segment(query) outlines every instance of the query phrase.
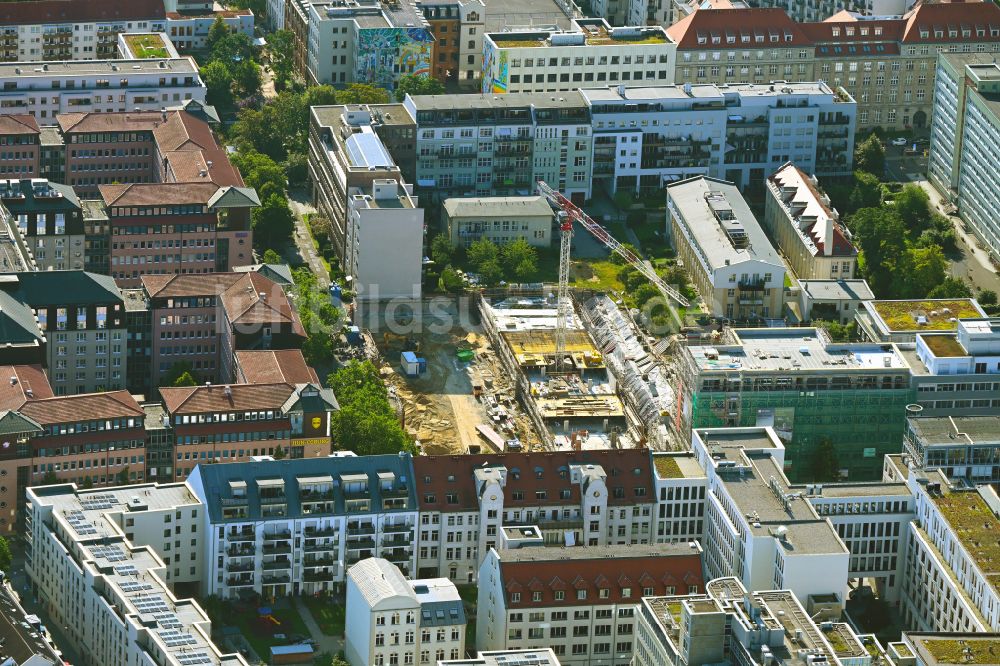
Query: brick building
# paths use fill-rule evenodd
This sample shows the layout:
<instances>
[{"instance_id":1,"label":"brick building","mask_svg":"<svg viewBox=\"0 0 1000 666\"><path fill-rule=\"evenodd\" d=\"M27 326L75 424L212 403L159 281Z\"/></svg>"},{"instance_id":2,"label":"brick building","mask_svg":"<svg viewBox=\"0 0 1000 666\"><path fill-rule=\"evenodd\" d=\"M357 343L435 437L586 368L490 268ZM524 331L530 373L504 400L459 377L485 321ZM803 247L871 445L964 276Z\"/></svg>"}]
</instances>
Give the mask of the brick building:
<instances>
[{"instance_id":1,"label":"brick building","mask_svg":"<svg viewBox=\"0 0 1000 666\"><path fill-rule=\"evenodd\" d=\"M27 114L0 115L0 177L9 178L25 178L38 177L40 163L40 139L41 131L34 117Z\"/></svg>"}]
</instances>

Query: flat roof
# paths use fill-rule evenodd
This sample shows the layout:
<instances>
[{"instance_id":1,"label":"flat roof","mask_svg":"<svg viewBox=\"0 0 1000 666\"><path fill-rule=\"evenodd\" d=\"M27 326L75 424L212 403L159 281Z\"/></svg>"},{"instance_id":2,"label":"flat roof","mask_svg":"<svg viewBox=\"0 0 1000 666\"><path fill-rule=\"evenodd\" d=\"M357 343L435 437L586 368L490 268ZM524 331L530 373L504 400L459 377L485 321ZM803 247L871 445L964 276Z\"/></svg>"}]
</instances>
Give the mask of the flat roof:
<instances>
[{"instance_id":1,"label":"flat roof","mask_svg":"<svg viewBox=\"0 0 1000 666\"><path fill-rule=\"evenodd\" d=\"M351 133L344 141L345 148L350 166L355 167L373 169L382 169L395 166L395 162L370 125L362 125L359 132Z\"/></svg>"},{"instance_id":2,"label":"flat roof","mask_svg":"<svg viewBox=\"0 0 1000 666\"><path fill-rule=\"evenodd\" d=\"M558 547L540 546L525 547L498 552L500 562L513 563L585 560L626 559L637 559L686 555L699 555L700 551L692 548L690 543L639 544L623 545Z\"/></svg>"},{"instance_id":3,"label":"flat roof","mask_svg":"<svg viewBox=\"0 0 1000 666\"><path fill-rule=\"evenodd\" d=\"M0 63L0 78L28 79L38 77L49 78L63 76L79 76L115 74L125 78L131 73L158 72L180 74L198 74L198 68L190 57L185 56L177 58L139 59L125 60L95 60L10 62ZM91 88L66 88L64 92L92 92Z\"/></svg>"},{"instance_id":4,"label":"flat roof","mask_svg":"<svg viewBox=\"0 0 1000 666\"><path fill-rule=\"evenodd\" d=\"M579 90L554 93L517 93L495 94L427 95L407 96L417 111L432 111L436 110L453 111L464 109L491 108L510 109L536 106L542 108L586 108L586 104ZM526 118L526 123L531 120Z\"/></svg>"},{"instance_id":5,"label":"flat roof","mask_svg":"<svg viewBox=\"0 0 1000 666\"><path fill-rule=\"evenodd\" d=\"M989 487L959 491L952 490L946 484L940 484L940 494L929 495L951 528L955 536L962 544L985 578L996 590L1000 590L1000 544L997 540L997 535L1000 531L1000 520L980 493L986 492Z\"/></svg>"},{"instance_id":6,"label":"flat roof","mask_svg":"<svg viewBox=\"0 0 1000 666\"><path fill-rule=\"evenodd\" d=\"M874 298L874 294L867 282L863 279L839 280L828 280L809 279L798 281L801 289L808 294L814 300L820 301L841 300L849 300L866 301Z\"/></svg>"},{"instance_id":7,"label":"flat roof","mask_svg":"<svg viewBox=\"0 0 1000 666\"><path fill-rule=\"evenodd\" d=\"M987 316L977 302L970 298L955 299L874 300L864 304L867 310L877 316L880 327L889 334L931 331L957 331L957 320L963 318L979 318Z\"/></svg>"},{"instance_id":8,"label":"flat roof","mask_svg":"<svg viewBox=\"0 0 1000 666\"><path fill-rule=\"evenodd\" d=\"M817 370L830 371L909 371L909 366L896 347L877 343L831 343L822 338L815 328L762 328L758 329L738 329L733 332L737 340L735 345L695 345L687 347L688 353L702 371L751 371L772 372L777 371L804 372Z\"/></svg>"},{"instance_id":9,"label":"flat roof","mask_svg":"<svg viewBox=\"0 0 1000 666\"><path fill-rule=\"evenodd\" d=\"M668 202L681 217L680 226L709 270L713 271L746 261L758 261L773 265L776 271L785 271L783 263L736 186L730 182L712 178L697 177L671 183L667 187ZM746 243L738 247L736 239L742 233Z\"/></svg>"},{"instance_id":10,"label":"flat roof","mask_svg":"<svg viewBox=\"0 0 1000 666\"><path fill-rule=\"evenodd\" d=\"M709 100L722 101L727 93L734 93L739 97L776 97L788 94L833 95L833 91L824 81L815 82L791 82L772 85L734 83L728 84L693 84L689 86L682 84L674 85L621 87L612 85L605 87L584 88L579 91L587 99L593 101L618 102L633 101L654 101L662 99L690 99L702 101ZM740 106L730 108L730 112L738 112Z\"/></svg>"},{"instance_id":11,"label":"flat roof","mask_svg":"<svg viewBox=\"0 0 1000 666\"><path fill-rule=\"evenodd\" d=\"M653 464L657 477L661 479L679 479L706 478L706 472L691 452L675 452L653 453Z\"/></svg>"},{"instance_id":12,"label":"flat roof","mask_svg":"<svg viewBox=\"0 0 1000 666\"><path fill-rule=\"evenodd\" d=\"M445 199L442 205L449 217L502 216L508 217L529 216L553 216L553 211L546 199L540 195L532 196L486 197L452 198Z\"/></svg>"},{"instance_id":13,"label":"flat roof","mask_svg":"<svg viewBox=\"0 0 1000 666\"><path fill-rule=\"evenodd\" d=\"M909 429L914 432L924 445L962 446L973 445L1000 445L1000 416L955 416L951 417L910 417L908 421Z\"/></svg>"},{"instance_id":14,"label":"flat roof","mask_svg":"<svg viewBox=\"0 0 1000 666\"><path fill-rule=\"evenodd\" d=\"M918 662L926 666L993 665L1000 663L1000 633L926 633L904 632L905 643L915 650Z\"/></svg>"}]
</instances>

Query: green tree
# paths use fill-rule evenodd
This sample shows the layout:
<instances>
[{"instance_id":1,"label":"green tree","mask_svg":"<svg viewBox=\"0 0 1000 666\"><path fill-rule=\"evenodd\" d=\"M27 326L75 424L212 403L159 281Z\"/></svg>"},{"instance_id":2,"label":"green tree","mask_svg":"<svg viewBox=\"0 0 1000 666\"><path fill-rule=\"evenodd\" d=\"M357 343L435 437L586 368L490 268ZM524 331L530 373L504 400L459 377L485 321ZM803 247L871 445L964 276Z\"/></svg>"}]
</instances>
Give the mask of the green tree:
<instances>
[{"instance_id":1,"label":"green tree","mask_svg":"<svg viewBox=\"0 0 1000 666\"><path fill-rule=\"evenodd\" d=\"M292 79L294 69L293 50L294 35L290 30L284 29L274 32L268 36L268 52L270 56L272 70L274 74L274 81L276 90L280 91L284 89Z\"/></svg>"},{"instance_id":2,"label":"green tree","mask_svg":"<svg viewBox=\"0 0 1000 666\"><path fill-rule=\"evenodd\" d=\"M285 198L277 194L271 194L261 205L252 211L252 226L255 244L259 247L269 247L282 245L291 237L294 229L294 216Z\"/></svg>"},{"instance_id":3,"label":"green tree","mask_svg":"<svg viewBox=\"0 0 1000 666\"><path fill-rule=\"evenodd\" d=\"M197 384L197 378L194 373L193 365L189 362L185 361L179 361L172 364L169 370L160 378L160 386L170 387L179 386L192 386ZM185 374L195 380L190 384L182 383L178 383Z\"/></svg>"},{"instance_id":4,"label":"green tree","mask_svg":"<svg viewBox=\"0 0 1000 666\"><path fill-rule=\"evenodd\" d=\"M892 296L894 279L897 277L896 270L907 259L906 230L897 213L890 208L865 208L856 212L850 220L860 252L860 265L864 274L876 295L880 298L888 298ZM905 278L906 273L902 272L901 277Z\"/></svg>"},{"instance_id":5,"label":"green tree","mask_svg":"<svg viewBox=\"0 0 1000 666\"><path fill-rule=\"evenodd\" d=\"M500 250L497 245L489 238L483 237L473 242L469 247L466 253L469 265L477 272L481 272L483 265L489 262L496 262L499 267Z\"/></svg>"},{"instance_id":6,"label":"green tree","mask_svg":"<svg viewBox=\"0 0 1000 666\"><path fill-rule=\"evenodd\" d=\"M481 264L478 271L480 278L480 282L485 286L494 286L503 280L504 274L503 268L499 260L495 259L489 259Z\"/></svg>"},{"instance_id":7,"label":"green tree","mask_svg":"<svg viewBox=\"0 0 1000 666\"><path fill-rule=\"evenodd\" d=\"M977 299L980 304L985 307L997 305L998 301L997 293L993 290L985 289L978 293Z\"/></svg>"},{"instance_id":8,"label":"green tree","mask_svg":"<svg viewBox=\"0 0 1000 666\"><path fill-rule=\"evenodd\" d=\"M264 251L262 258L262 262L266 264L278 264L283 263L283 258L274 250L269 248Z\"/></svg>"},{"instance_id":9,"label":"green tree","mask_svg":"<svg viewBox=\"0 0 1000 666\"><path fill-rule=\"evenodd\" d=\"M88 490L93 488L93 479L89 476L85 476L81 485L81 489Z\"/></svg>"},{"instance_id":10,"label":"green tree","mask_svg":"<svg viewBox=\"0 0 1000 666\"><path fill-rule=\"evenodd\" d=\"M405 75L400 78L395 87L394 94L397 100L401 101L405 99L406 95L441 95L445 93L445 87L440 81L429 76L409 75Z\"/></svg>"},{"instance_id":11,"label":"green tree","mask_svg":"<svg viewBox=\"0 0 1000 666\"><path fill-rule=\"evenodd\" d=\"M228 32L222 36L212 45L210 59L214 61L221 61L229 67L245 61L253 61L253 44L251 38L243 33Z\"/></svg>"},{"instance_id":12,"label":"green tree","mask_svg":"<svg viewBox=\"0 0 1000 666\"><path fill-rule=\"evenodd\" d=\"M308 159L306 153L296 152L290 152L284 161L283 165L288 182L293 186L305 185L308 180Z\"/></svg>"},{"instance_id":13,"label":"green tree","mask_svg":"<svg viewBox=\"0 0 1000 666\"><path fill-rule=\"evenodd\" d=\"M184 371L172 384L173 387L186 387L195 386L199 383L193 376L190 371Z\"/></svg>"},{"instance_id":14,"label":"green tree","mask_svg":"<svg viewBox=\"0 0 1000 666\"><path fill-rule=\"evenodd\" d=\"M127 485L129 481L129 467L127 466L116 473L115 477L115 481L117 485Z\"/></svg>"},{"instance_id":15,"label":"green tree","mask_svg":"<svg viewBox=\"0 0 1000 666\"><path fill-rule=\"evenodd\" d=\"M251 59L245 59L233 64L230 68L233 77L237 92L242 100L259 93L262 85L262 77L260 69L256 62Z\"/></svg>"},{"instance_id":16,"label":"green tree","mask_svg":"<svg viewBox=\"0 0 1000 666\"><path fill-rule=\"evenodd\" d=\"M641 257L642 255L639 249L634 245L630 243L622 243L621 245L636 256ZM625 259L617 253L613 253L610 257L610 261L615 264L621 265L625 265Z\"/></svg>"},{"instance_id":17,"label":"green tree","mask_svg":"<svg viewBox=\"0 0 1000 666\"><path fill-rule=\"evenodd\" d=\"M464 289L464 282L455 270L449 266L442 271L440 280L442 289L450 293L461 293Z\"/></svg>"},{"instance_id":18,"label":"green tree","mask_svg":"<svg viewBox=\"0 0 1000 666\"><path fill-rule=\"evenodd\" d=\"M385 104L390 102L389 93L385 90L369 84L353 83L347 86L344 90L337 92L336 96L339 104Z\"/></svg>"},{"instance_id":19,"label":"green tree","mask_svg":"<svg viewBox=\"0 0 1000 666\"><path fill-rule=\"evenodd\" d=\"M882 183L876 175L860 170L856 170L853 175L853 187L850 193L846 209L840 212L848 214L862 208L877 207L882 203Z\"/></svg>"},{"instance_id":20,"label":"green tree","mask_svg":"<svg viewBox=\"0 0 1000 666\"><path fill-rule=\"evenodd\" d=\"M309 108L313 106L334 105L337 101L337 94L335 89L329 85L319 85L308 87L304 93L305 97L304 107L307 108L303 124L308 129L308 118Z\"/></svg>"},{"instance_id":21,"label":"green tree","mask_svg":"<svg viewBox=\"0 0 1000 666\"><path fill-rule=\"evenodd\" d=\"M47 470L43 476L40 485L52 485L56 484L60 482L60 480L53 470Z\"/></svg>"},{"instance_id":22,"label":"green tree","mask_svg":"<svg viewBox=\"0 0 1000 666\"><path fill-rule=\"evenodd\" d=\"M441 266L446 266L451 263L454 253L454 248L448 236L441 232L432 239L430 248L431 258L435 263Z\"/></svg>"},{"instance_id":23,"label":"green tree","mask_svg":"<svg viewBox=\"0 0 1000 666\"><path fill-rule=\"evenodd\" d=\"M284 192L286 181L284 169L273 159L267 155L252 150L245 152L240 152L232 156L231 161L240 171L247 186L255 188L262 199L266 198L262 192L267 184L272 184L272 191L266 195Z\"/></svg>"},{"instance_id":24,"label":"green tree","mask_svg":"<svg viewBox=\"0 0 1000 666\"><path fill-rule=\"evenodd\" d=\"M885 167L885 149L881 140L873 133L856 148L854 158L855 168L861 171L873 174L879 177L883 175Z\"/></svg>"},{"instance_id":25,"label":"green tree","mask_svg":"<svg viewBox=\"0 0 1000 666\"><path fill-rule=\"evenodd\" d=\"M839 469L839 462L836 450L832 441L827 437L821 437L817 447L813 454L811 463L812 480L825 482L838 480L840 478Z\"/></svg>"},{"instance_id":26,"label":"green tree","mask_svg":"<svg viewBox=\"0 0 1000 666\"><path fill-rule=\"evenodd\" d=\"M206 45L210 52L214 49L215 45L219 43L222 38L229 34L229 30L221 16L218 16L211 26L206 39Z\"/></svg>"},{"instance_id":27,"label":"green tree","mask_svg":"<svg viewBox=\"0 0 1000 666\"><path fill-rule=\"evenodd\" d=\"M522 238L518 238L513 241L501 247L501 263L507 279L522 282L530 281L537 272L537 250Z\"/></svg>"},{"instance_id":28,"label":"green tree","mask_svg":"<svg viewBox=\"0 0 1000 666\"><path fill-rule=\"evenodd\" d=\"M360 455L367 455L405 451L414 452L413 443L399 424L395 411L388 399L388 394L376 367L370 361L350 363L328 376L328 384L337 397L341 409L332 414L331 431L338 446L349 449Z\"/></svg>"},{"instance_id":29,"label":"green tree","mask_svg":"<svg viewBox=\"0 0 1000 666\"><path fill-rule=\"evenodd\" d=\"M233 106L232 85L232 77L227 66L223 62L213 61L201 68L200 73L206 87L206 99L209 104L221 108L229 108Z\"/></svg>"},{"instance_id":30,"label":"green tree","mask_svg":"<svg viewBox=\"0 0 1000 666\"><path fill-rule=\"evenodd\" d=\"M349 662L348 662L340 656L338 655L333 657L331 661L330 666L350 666Z\"/></svg>"},{"instance_id":31,"label":"green tree","mask_svg":"<svg viewBox=\"0 0 1000 666\"><path fill-rule=\"evenodd\" d=\"M283 448L279 445L274 448L273 458L276 460L281 460L285 458L286 454Z\"/></svg>"},{"instance_id":32,"label":"green tree","mask_svg":"<svg viewBox=\"0 0 1000 666\"><path fill-rule=\"evenodd\" d=\"M970 288L963 280L952 277L946 277L942 282L931 289L927 294L927 298L969 298L973 296Z\"/></svg>"},{"instance_id":33,"label":"green tree","mask_svg":"<svg viewBox=\"0 0 1000 666\"><path fill-rule=\"evenodd\" d=\"M0 537L0 570L9 571L12 564L12 555L8 541L4 537Z\"/></svg>"},{"instance_id":34,"label":"green tree","mask_svg":"<svg viewBox=\"0 0 1000 666\"><path fill-rule=\"evenodd\" d=\"M893 206L906 227L912 235L918 235L924 230L931 226L932 214L929 197L924 189L914 184L907 184L894 197Z\"/></svg>"},{"instance_id":35,"label":"green tree","mask_svg":"<svg viewBox=\"0 0 1000 666\"><path fill-rule=\"evenodd\" d=\"M907 250L908 260L907 273L898 275L899 292L903 297L920 298L928 296L930 292L945 281L947 266L947 261L940 247L932 246L930 247L912 247Z\"/></svg>"}]
</instances>

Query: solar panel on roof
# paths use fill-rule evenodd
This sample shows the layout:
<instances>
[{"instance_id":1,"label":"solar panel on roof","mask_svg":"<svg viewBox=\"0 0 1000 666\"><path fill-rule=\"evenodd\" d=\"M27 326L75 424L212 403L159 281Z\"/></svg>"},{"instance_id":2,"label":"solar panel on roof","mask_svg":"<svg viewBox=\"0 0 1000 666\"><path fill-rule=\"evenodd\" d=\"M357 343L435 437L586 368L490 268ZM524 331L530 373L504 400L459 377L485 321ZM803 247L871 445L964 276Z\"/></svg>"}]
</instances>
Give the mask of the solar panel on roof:
<instances>
[{"instance_id":1,"label":"solar panel on roof","mask_svg":"<svg viewBox=\"0 0 1000 666\"><path fill-rule=\"evenodd\" d=\"M133 564L121 565L114 567L115 574L126 576L127 575L138 575L138 570Z\"/></svg>"},{"instance_id":2,"label":"solar panel on roof","mask_svg":"<svg viewBox=\"0 0 1000 666\"><path fill-rule=\"evenodd\" d=\"M211 664L212 660L206 652L193 652L178 655L177 658L179 662L182 666L193 666L201 664Z\"/></svg>"},{"instance_id":3,"label":"solar panel on roof","mask_svg":"<svg viewBox=\"0 0 1000 666\"><path fill-rule=\"evenodd\" d=\"M197 640L190 634L174 628L158 632L165 644L171 648L197 644Z\"/></svg>"},{"instance_id":4,"label":"solar panel on roof","mask_svg":"<svg viewBox=\"0 0 1000 666\"><path fill-rule=\"evenodd\" d=\"M152 613L170 611L165 599L161 595L149 594L139 594L130 599L140 613Z\"/></svg>"},{"instance_id":5,"label":"solar panel on roof","mask_svg":"<svg viewBox=\"0 0 1000 666\"><path fill-rule=\"evenodd\" d=\"M153 617L162 628L169 629L180 629L183 625L174 613L168 612L163 613L154 613Z\"/></svg>"},{"instance_id":6,"label":"solar panel on roof","mask_svg":"<svg viewBox=\"0 0 1000 666\"><path fill-rule=\"evenodd\" d=\"M125 581L120 584L120 586L125 593L131 593L153 589L152 584L136 581Z\"/></svg>"}]
</instances>

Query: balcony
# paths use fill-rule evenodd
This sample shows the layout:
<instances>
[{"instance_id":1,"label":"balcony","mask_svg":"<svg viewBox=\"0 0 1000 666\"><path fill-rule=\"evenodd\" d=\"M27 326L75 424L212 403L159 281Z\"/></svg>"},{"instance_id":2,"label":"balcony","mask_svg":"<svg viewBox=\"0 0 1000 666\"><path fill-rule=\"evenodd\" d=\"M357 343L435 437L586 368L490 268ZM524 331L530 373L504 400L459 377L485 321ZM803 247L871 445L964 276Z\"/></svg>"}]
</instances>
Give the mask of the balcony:
<instances>
[{"instance_id":1,"label":"balcony","mask_svg":"<svg viewBox=\"0 0 1000 666\"><path fill-rule=\"evenodd\" d=\"M364 535L373 535L375 532L375 526L371 523L348 523L346 532L348 537Z\"/></svg>"},{"instance_id":2,"label":"balcony","mask_svg":"<svg viewBox=\"0 0 1000 666\"><path fill-rule=\"evenodd\" d=\"M266 574L262 576L262 584L285 584L290 582L290 576L287 574Z\"/></svg>"},{"instance_id":3,"label":"balcony","mask_svg":"<svg viewBox=\"0 0 1000 666\"><path fill-rule=\"evenodd\" d=\"M284 494L278 495L261 496L259 499L261 506L270 505L287 504L287 499Z\"/></svg>"},{"instance_id":4,"label":"balcony","mask_svg":"<svg viewBox=\"0 0 1000 666\"><path fill-rule=\"evenodd\" d=\"M337 574L337 568L331 568L315 571L306 571L303 576L303 580L307 582L318 582L333 581Z\"/></svg>"},{"instance_id":5,"label":"balcony","mask_svg":"<svg viewBox=\"0 0 1000 666\"><path fill-rule=\"evenodd\" d=\"M291 562L287 559L279 559L271 561L266 561L262 563L262 569L267 571L282 570L286 570L291 568Z\"/></svg>"},{"instance_id":6,"label":"balcony","mask_svg":"<svg viewBox=\"0 0 1000 666\"><path fill-rule=\"evenodd\" d=\"M226 537L228 541L232 542L255 541L256 539L256 533L252 531L247 531L243 532L232 532L227 534Z\"/></svg>"},{"instance_id":7,"label":"balcony","mask_svg":"<svg viewBox=\"0 0 1000 666\"><path fill-rule=\"evenodd\" d=\"M382 528L384 533L400 533L411 532L413 528L413 525L409 523L400 523L396 524L390 523L385 523Z\"/></svg>"},{"instance_id":8,"label":"balcony","mask_svg":"<svg viewBox=\"0 0 1000 666\"><path fill-rule=\"evenodd\" d=\"M310 543L306 543L302 549L306 552L310 552L329 551L335 549L338 545L336 540L330 541L315 541Z\"/></svg>"},{"instance_id":9,"label":"balcony","mask_svg":"<svg viewBox=\"0 0 1000 666\"><path fill-rule=\"evenodd\" d=\"M390 537L387 536L382 539L382 547L388 547L409 546L412 542L412 540L402 535L394 535Z\"/></svg>"},{"instance_id":10,"label":"balcony","mask_svg":"<svg viewBox=\"0 0 1000 666\"><path fill-rule=\"evenodd\" d=\"M375 544L375 540L370 537L364 537L357 539L348 541L346 545L348 550L356 550L370 548L374 548Z\"/></svg>"},{"instance_id":11,"label":"balcony","mask_svg":"<svg viewBox=\"0 0 1000 666\"><path fill-rule=\"evenodd\" d=\"M257 549L251 545L242 545L240 546L231 546L226 552L229 557L253 557Z\"/></svg>"},{"instance_id":12,"label":"balcony","mask_svg":"<svg viewBox=\"0 0 1000 666\"><path fill-rule=\"evenodd\" d=\"M299 495L301 504L312 503L329 502L334 500L334 493L332 489L327 491L302 491Z\"/></svg>"},{"instance_id":13,"label":"balcony","mask_svg":"<svg viewBox=\"0 0 1000 666\"><path fill-rule=\"evenodd\" d=\"M286 540L291 538L291 534L290 530L285 530L285 531L265 533L263 537L265 542L277 540Z\"/></svg>"},{"instance_id":14,"label":"balcony","mask_svg":"<svg viewBox=\"0 0 1000 666\"><path fill-rule=\"evenodd\" d=\"M307 568L311 568L329 566L333 565L336 561L331 557L323 557L319 558L305 559L303 562L303 566Z\"/></svg>"},{"instance_id":15,"label":"balcony","mask_svg":"<svg viewBox=\"0 0 1000 666\"><path fill-rule=\"evenodd\" d=\"M249 577L231 577L227 578L226 584L230 587L251 587L255 584L252 576Z\"/></svg>"},{"instance_id":16,"label":"balcony","mask_svg":"<svg viewBox=\"0 0 1000 666\"><path fill-rule=\"evenodd\" d=\"M290 544L285 543L269 545L264 545L261 552L265 555L282 554L286 554L291 552L291 548Z\"/></svg>"},{"instance_id":17,"label":"balcony","mask_svg":"<svg viewBox=\"0 0 1000 666\"><path fill-rule=\"evenodd\" d=\"M225 569L227 573L248 572L254 569L254 562L239 561L241 562L230 562L227 564Z\"/></svg>"},{"instance_id":18,"label":"balcony","mask_svg":"<svg viewBox=\"0 0 1000 666\"><path fill-rule=\"evenodd\" d=\"M399 487L395 488L380 488L380 493L383 499L390 498L408 498L409 492L406 487Z\"/></svg>"},{"instance_id":19,"label":"balcony","mask_svg":"<svg viewBox=\"0 0 1000 666\"><path fill-rule=\"evenodd\" d=\"M332 527L327 527L306 527L304 530L304 534L307 538L312 537L320 537L333 536L338 532Z\"/></svg>"},{"instance_id":20,"label":"balcony","mask_svg":"<svg viewBox=\"0 0 1000 666\"><path fill-rule=\"evenodd\" d=\"M584 525L583 518L567 518L554 520L548 519L534 521L539 528L544 530L559 529L582 529Z\"/></svg>"}]
</instances>

